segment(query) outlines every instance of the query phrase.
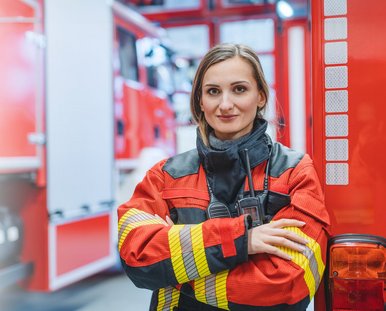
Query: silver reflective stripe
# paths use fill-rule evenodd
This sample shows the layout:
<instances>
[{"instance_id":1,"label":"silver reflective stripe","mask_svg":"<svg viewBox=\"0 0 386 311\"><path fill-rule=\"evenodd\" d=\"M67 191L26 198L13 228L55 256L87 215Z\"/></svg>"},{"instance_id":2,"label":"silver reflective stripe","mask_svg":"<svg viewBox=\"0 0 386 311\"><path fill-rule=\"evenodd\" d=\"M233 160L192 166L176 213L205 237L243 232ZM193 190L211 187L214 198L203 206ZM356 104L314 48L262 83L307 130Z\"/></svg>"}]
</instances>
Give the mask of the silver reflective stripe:
<instances>
[{"instance_id":1,"label":"silver reflective stripe","mask_svg":"<svg viewBox=\"0 0 386 311\"><path fill-rule=\"evenodd\" d=\"M216 286L215 288L216 282L216 276L217 275L213 274L205 278L205 293L206 299L208 304L214 306L218 306L217 302L216 291Z\"/></svg>"},{"instance_id":2,"label":"silver reflective stripe","mask_svg":"<svg viewBox=\"0 0 386 311\"><path fill-rule=\"evenodd\" d=\"M172 299L173 287L168 287L164 289L165 304L164 305L162 310L165 311L169 311L171 308Z\"/></svg>"},{"instance_id":3,"label":"silver reflective stripe","mask_svg":"<svg viewBox=\"0 0 386 311\"><path fill-rule=\"evenodd\" d=\"M314 255L314 253L309 247L305 246L305 251L304 249L303 254L309 261L309 266L315 280L315 290L316 290L320 282L319 270L318 269L318 264Z\"/></svg>"},{"instance_id":4,"label":"silver reflective stripe","mask_svg":"<svg viewBox=\"0 0 386 311\"><path fill-rule=\"evenodd\" d=\"M123 233L128 225L132 223L147 220L153 219L157 218L153 216L153 215L145 213L141 213L134 215L127 218L122 225L118 235L118 241L120 240Z\"/></svg>"},{"instance_id":5,"label":"silver reflective stripe","mask_svg":"<svg viewBox=\"0 0 386 311\"><path fill-rule=\"evenodd\" d=\"M191 236L190 229L191 231L191 225L187 225L182 228L182 229L179 234L180 235L180 239L182 255L183 260L184 264L185 270L189 279L192 280L199 277L198 271L196 265L193 252Z\"/></svg>"}]
</instances>

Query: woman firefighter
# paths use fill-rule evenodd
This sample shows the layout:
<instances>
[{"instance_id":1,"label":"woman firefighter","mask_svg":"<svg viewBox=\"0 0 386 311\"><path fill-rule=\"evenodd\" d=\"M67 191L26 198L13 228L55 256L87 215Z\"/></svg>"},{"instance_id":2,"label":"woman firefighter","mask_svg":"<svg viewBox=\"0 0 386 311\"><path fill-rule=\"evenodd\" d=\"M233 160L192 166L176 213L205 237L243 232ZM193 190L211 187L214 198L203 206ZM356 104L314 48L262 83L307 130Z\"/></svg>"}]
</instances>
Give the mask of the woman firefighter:
<instances>
[{"instance_id":1,"label":"woman firefighter","mask_svg":"<svg viewBox=\"0 0 386 311\"><path fill-rule=\"evenodd\" d=\"M266 133L267 121L263 119L262 113L267 103L269 92L258 56L248 47L236 44L223 44L214 47L205 55L198 68L193 84L190 104L193 118L198 123L196 149L172 157L155 164L138 185L131 199L119 207L119 248L122 264L127 274L137 287L154 290L149 310L305 310L320 284L325 266L329 219L324 203L323 193L310 157L272 141Z\"/></svg>"}]
</instances>

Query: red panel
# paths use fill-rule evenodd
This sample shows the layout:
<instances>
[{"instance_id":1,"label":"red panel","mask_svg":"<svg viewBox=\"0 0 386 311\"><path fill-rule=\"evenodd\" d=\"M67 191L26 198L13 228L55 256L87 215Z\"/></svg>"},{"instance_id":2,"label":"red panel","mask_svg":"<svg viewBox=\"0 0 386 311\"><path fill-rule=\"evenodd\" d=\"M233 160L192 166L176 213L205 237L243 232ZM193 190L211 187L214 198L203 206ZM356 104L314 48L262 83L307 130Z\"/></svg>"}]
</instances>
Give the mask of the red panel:
<instances>
[{"instance_id":1,"label":"red panel","mask_svg":"<svg viewBox=\"0 0 386 311\"><path fill-rule=\"evenodd\" d=\"M138 157L141 149L139 137L152 130L150 125L149 127L149 122L143 123L143 120L147 120L147 112L144 116L140 114L141 106L146 106L146 103L142 99L143 89L134 89L126 84L122 85L123 91L123 97L121 102L116 104L122 105L122 114L120 121L123 125L123 131L122 135L116 135L116 158L121 159L129 159ZM147 126L142 125L142 130L141 128L141 124L147 124Z\"/></svg>"},{"instance_id":2,"label":"red panel","mask_svg":"<svg viewBox=\"0 0 386 311\"><path fill-rule=\"evenodd\" d=\"M138 7L138 9L143 15L152 20L157 22L162 21L167 21L173 19L183 19L202 15L207 14L208 10L208 5L206 0L200 0L198 7L186 8L172 9L160 6L151 6L147 8L145 7ZM126 1L129 2L134 2L132 1Z\"/></svg>"},{"instance_id":3,"label":"red panel","mask_svg":"<svg viewBox=\"0 0 386 311\"><path fill-rule=\"evenodd\" d=\"M0 4L0 18L3 17L25 17L30 18L34 16L34 12L33 8L22 1L20 0L2 0Z\"/></svg>"},{"instance_id":4,"label":"red panel","mask_svg":"<svg viewBox=\"0 0 386 311\"><path fill-rule=\"evenodd\" d=\"M256 14L275 13L275 5L270 3L260 4L225 4L225 1L221 0L215 0L216 4L216 9L215 11L216 15L224 16L227 15L241 15L252 14Z\"/></svg>"},{"instance_id":5,"label":"red panel","mask_svg":"<svg viewBox=\"0 0 386 311\"><path fill-rule=\"evenodd\" d=\"M386 237L386 212L383 195L386 188L386 164L384 156L386 149L385 123L386 107L384 103L386 96L385 82L386 78L386 56L384 52L386 48L386 42L383 38L386 25L386 1L376 1L369 5L359 0L349 0L348 5L348 22L349 88L349 155L349 185L345 187L327 187L326 192L327 203L332 209L334 229L335 234L347 232L370 233Z\"/></svg>"},{"instance_id":6,"label":"red panel","mask_svg":"<svg viewBox=\"0 0 386 311\"><path fill-rule=\"evenodd\" d=\"M104 215L97 217L57 226L56 248L57 270L57 274L58 276L99 260L110 255L110 215Z\"/></svg>"},{"instance_id":7,"label":"red panel","mask_svg":"<svg viewBox=\"0 0 386 311\"><path fill-rule=\"evenodd\" d=\"M386 145L385 123L386 107L384 100L386 96L386 89L385 85L386 77L386 42L383 38L386 25L386 1L375 1L369 2L358 0L347 0L347 14L339 16L331 16L327 18L347 18L347 38L339 40L325 41L324 36L324 11L323 6L324 0L312 1L312 96L314 128L313 143L313 157L325 190L326 204L331 216L332 224L332 234L351 233L373 234L386 237L386 228L385 224L386 214L384 195L386 187L386 163L384 157ZM343 65L348 67L348 85L346 89L348 93L348 111L336 113L348 115L348 135L340 138L348 139L348 161L326 161L326 141L325 126L326 113L325 108L325 82L324 43L342 41L347 42L348 50L348 63ZM348 164L348 185L326 185L326 163L341 163ZM323 303L323 297L318 297L317 304L317 310L324 310Z\"/></svg>"},{"instance_id":8,"label":"red panel","mask_svg":"<svg viewBox=\"0 0 386 311\"><path fill-rule=\"evenodd\" d=\"M36 58L38 50L37 46L26 39L26 31L33 31L34 24L30 23L22 23L11 22L0 24L0 100L0 157L36 156L36 147L28 142L28 133L35 132L35 109L37 84L36 73ZM0 13L2 9L3 4L0 4Z\"/></svg>"},{"instance_id":9,"label":"red panel","mask_svg":"<svg viewBox=\"0 0 386 311\"><path fill-rule=\"evenodd\" d=\"M279 32L275 32L276 38L275 37L276 53L275 66L276 86L275 84L276 92L276 113L279 125L277 131L277 140L287 146L290 146L289 103L289 94L288 71L289 67L288 62L288 23L284 23L283 27L283 31Z\"/></svg>"},{"instance_id":10,"label":"red panel","mask_svg":"<svg viewBox=\"0 0 386 311\"><path fill-rule=\"evenodd\" d=\"M386 236L386 227L384 221L386 214L383 195L386 184L386 165L384 159L386 140L385 132L386 126L384 119L386 112L386 107L383 102L386 97L386 89L384 85L386 78L386 56L384 52L386 48L386 40L381 40L386 24L386 2L374 2L371 6L359 0L347 1L348 9L347 17L348 29L348 94L349 98L348 105L349 132L348 136L349 146L349 158L347 162L349 166L349 185L325 185L326 203L332 217L334 234L353 232L358 233L365 233ZM324 87L324 41L322 36L323 24L322 10L319 6L320 11L314 10L313 21L313 74L313 87L314 127L314 156L321 177L325 184L325 134Z\"/></svg>"},{"instance_id":11,"label":"red panel","mask_svg":"<svg viewBox=\"0 0 386 311\"><path fill-rule=\"evenodd\" d=\"M49 290L48 279L48 222L46 200L46 189L37 188L30 186L28 193L26 202L24 202L23 207L20 212L20 216L22 217L24 227L23 240L23 246L21 258L21 261L27 263L32 262L34 266L33 274L31 278L26 281L25 285L32 290Z\"/></svg>"}]
</instances>

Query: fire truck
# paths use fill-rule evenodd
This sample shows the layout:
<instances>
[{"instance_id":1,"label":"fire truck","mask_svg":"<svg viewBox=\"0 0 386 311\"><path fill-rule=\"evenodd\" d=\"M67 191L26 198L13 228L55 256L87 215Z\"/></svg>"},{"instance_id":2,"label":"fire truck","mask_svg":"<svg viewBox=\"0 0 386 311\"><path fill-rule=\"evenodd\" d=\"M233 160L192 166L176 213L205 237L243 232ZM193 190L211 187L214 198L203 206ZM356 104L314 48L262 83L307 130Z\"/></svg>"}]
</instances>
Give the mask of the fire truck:
<instances>
[{"instance_id":1,"label":"fire truck","mask_svg":"<svg viewBox=\"0 0 386 311\"><path fill-rule=\"evenodd\" d=\"M19 282L28 290L50 291L55 290L114 265L117 259L115 223L117 198L122 182L139 164L142 151L151 148L166 156L175 154L175 116L170 102L175 86L171 75L174 69L173 54L162 31L136 12L117 2L101 0L91 1L61 0L3 0L0 4L0 275L0 288Z\"/></svg>"},{"instance_id":2,"label":"fire truck","mask_svg":"<svg viewBox=\"0 0 386 311\"><path fill-rule=\"evenodd\" d=\"M335 0L242 1L236 0L146 1L124 0L138 7L145 16L165 27L180 53L190 60L193 67L208 48L216 43L227 42L245 43L254 48L259 55L270 86L272 96L266 117L271 124L270 134L279 141L296 149L311 153L325 192L326 205L331 217L331 237L327 255L327 270L315 300L315 310L384 310L386 303L386 214L382 200L382 194L386 186L385 180L386 172L383 156L386 128L384 119L385 107L383 101L385 97L386 63L384 34L386 5L383 1Z\"/></svg>"},{"instance_id":3,"label":"fire truck","mask_svg":"<svg viewBox=\"0 0 386 311\"><path fill-rule=\"evenodd\" d=\"M0 259L6 269L8 274L25 278L28 288L52 290L97 271L113 262L113 244L110 233L113 226L111 207L118 181L137 165L139 152L149 142L154 146L164 146L166 153L173 149L173 121L166 122L171 113L160 94L173 94L168 86L163 86L166 65L170 52L163 43L158 29L127 8L131 4L150 20L166 29L171 44L188 67L187 74L193 73L198 62L208 48L219 42L238 42L250 45L260 56L272 94L266 117L270 123L270 133L273 138L293 148L311 153L324 189L327 207L331 216L331 237L327 255L327 270L315 299L315 310L384 310L386 270L386 216L381 199L385 183L386 168L382 156L384 133L383 106L386 59L384 52L383 28L385 24L386 4L381 1L339 0L312 0L272 1L226 0L148 1L122 0L106 13L103 1L94 1L92 10L72 1L60 1L61 6L54 6L52 1L14 1L1 11L1 55L0 113L1 223L4 234L0 236L0 248L7 243L7 259ZM145 107L142 103L152 96L157 99ZM102 98L110 98L111 105L100 105ZM139 113L147 126L141 128L138 117ZM82 256L74 262L73 249ZM71 101L63 94L75 94ZM89 82L82 84L74 76ZM81 196L77 189L84 189Z\"/></svg>"}]
</instances>

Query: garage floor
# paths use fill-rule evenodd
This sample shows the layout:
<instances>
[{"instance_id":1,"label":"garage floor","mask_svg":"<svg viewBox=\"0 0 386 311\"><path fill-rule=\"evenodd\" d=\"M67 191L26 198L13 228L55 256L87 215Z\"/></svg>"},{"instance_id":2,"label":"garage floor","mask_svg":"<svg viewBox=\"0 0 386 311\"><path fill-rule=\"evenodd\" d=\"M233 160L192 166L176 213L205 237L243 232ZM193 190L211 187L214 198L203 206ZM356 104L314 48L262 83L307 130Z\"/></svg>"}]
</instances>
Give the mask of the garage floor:
<instances>
[{"instance_id":1,"label":"garage floor","mask_svg":"<svg viewBox=\"0 0 386 311\"><path fill-rule=\"evenodd\" d=\"M15 287L0 291L0 311L148 311L151 295L151 291L137 288L134 285L123 273L110 273L100 274L89 278L52 293L36 293L26 292L17 287ZM314 311L312 302L306 311Z\"/></svg>"},{"instance_id":2,"label":"garage floor","mask_svg":"<svg viewBox=\"0 0 386 311\"><path fill-rule=\"evenodd\" d=\"M9 288L0 292L0 311L103 311L148 311L151 294L151 291L136 288L130 280L125 275L119 274L99 274L52 293L36 293L26 292L17 287Z\"/></svg>"}]
</instances>

